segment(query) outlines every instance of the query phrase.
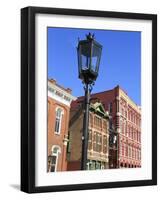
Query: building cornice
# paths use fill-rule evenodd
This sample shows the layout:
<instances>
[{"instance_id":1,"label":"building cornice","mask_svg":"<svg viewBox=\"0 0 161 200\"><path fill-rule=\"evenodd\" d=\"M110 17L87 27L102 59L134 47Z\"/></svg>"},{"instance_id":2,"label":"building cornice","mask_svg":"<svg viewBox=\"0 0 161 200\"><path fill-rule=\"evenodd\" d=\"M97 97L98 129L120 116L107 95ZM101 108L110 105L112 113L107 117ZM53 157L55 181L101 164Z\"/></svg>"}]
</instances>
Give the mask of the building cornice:
<instances>
[{"instance_id":1,"label":"building cornice","mask_svg":"<svg viewBox=\"0 0 161 200\"><path fill-rule=\"evenodd\" d=\"M72 101L78 99L72 95L65 90L60 87L59 87L56 85L48 81L48 96L68 106L70 106L70 105Z\"/></svg>"}]
</instances>

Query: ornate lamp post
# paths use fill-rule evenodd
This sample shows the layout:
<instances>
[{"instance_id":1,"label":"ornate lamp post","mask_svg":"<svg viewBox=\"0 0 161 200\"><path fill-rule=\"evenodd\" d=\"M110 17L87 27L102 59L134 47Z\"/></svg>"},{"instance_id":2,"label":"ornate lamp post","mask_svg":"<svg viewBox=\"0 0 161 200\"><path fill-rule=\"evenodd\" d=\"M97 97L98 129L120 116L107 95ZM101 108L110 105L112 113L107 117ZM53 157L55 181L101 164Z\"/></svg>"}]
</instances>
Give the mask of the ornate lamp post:
<instances>
[{"instance_id":1,"label":"ornate lamp post","mask_svg":"<svg viewBox=\"0 0 161 200\"><path fill-rule=\"evenodd\" d=\"M83 40L79 41L77 49L78 57L78 65L79 77L82 81L84 85L85 94L84 105L84 113L83 126L82 145L82 153L81 168L82 170L86 170L87 166L87 162L88 144L88 136L89 116L89 105L90 95L92 88L92 86L96 80L98 75L99 68L101 55L102 49L102 45L95 41L94 36L95 35L90 33L86 36L86 40Z\"/></svg>"}]
</instances>

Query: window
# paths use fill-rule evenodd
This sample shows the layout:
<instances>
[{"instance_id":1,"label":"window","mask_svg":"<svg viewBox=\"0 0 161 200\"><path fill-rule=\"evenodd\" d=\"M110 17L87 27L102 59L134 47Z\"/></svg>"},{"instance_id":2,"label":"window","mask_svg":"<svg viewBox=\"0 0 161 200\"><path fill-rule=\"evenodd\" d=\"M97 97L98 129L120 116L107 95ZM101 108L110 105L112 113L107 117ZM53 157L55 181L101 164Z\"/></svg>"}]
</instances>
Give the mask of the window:
<instances>
[{"instance_id":1,"label":"window","mask_svg":"<svg viewBox=\"0 0 161 200\"><path fill-rule=\"evenodd\" d=\"M100 118L97 116L95 116L94 119L94 125L99 128L102 128L102 123L101 118Z\"/></svg>"},{"instance_id":2,"label":"window","mask_svg":"<svg viewBox=\"0 0 161 200\"><path fill-rule=\"evenodd\" d=\"M132 126L131 129L131 138L134 139L134 130Z\"/></svg>"},{"instance_id":3,"label":"window","mask_svg":"<svg viewBox=\"0 0 161 200\"><path fill-rule=\"evenodd\" d=\"M136 129L136 140L138 143L138 131Z\"/></svg>"},{"instance_id":4,"label":"window","mask_svg":"<svg viewBox=\"0 0 161 200\"><path fill-rule=\"evenodd\" d=\"M128 120L130 120L130 112L128 108Z\"/></svg>"},{"instance_id":5,"label":"window","mask_svg":"<svg viewBox=\"0 0 161 200\"><path fill-rule=\"evenodd\" d=\"M141 151L139 151L139 160L141 160Z\"/></svg>"},{"instance_id":6,"label":"window","mask_svg":"<svg viewBox=\"0 0 161 200\"><path fill-rule=\"evenodd\" d=\"M106 154L107 152L107 136L105 134L103 137L103 153Z\"/></svg>"},{"instance_id":7,"label":"window","mask_svg":"<svg viewBox=\"0 0 161 200\"><path fill-rule=\"evenodd\" d=\"M122 144L122 154L124 157L124 144Z\"/></svg>"},{"instance_id":8,"label":"window","mask_svg":"<svg viewBox=\"0 0 161 200\"><path fill-rule=\"evenodd\" d=\"M131 121L131 111L129 111L129 121Z\"/></svg>"},{"instance_id":9,"label":"window","mask_svg":"<svg viewBox=\"0 0 161 200\"><path fill-rule=\"evenodd\" d=\"M131 147L129 145L129 158L131 158Z\"/></svg>"},{"instance_id":10,"label":"window","mask_svg":"<svg viewBox=\"0 0 161 200\"><path fill-rule=\"evenodd\" d=\"M122 134L125 134L126 136L126 123L124 121L122 124Z\"/></svg>"},{"instance_id":11,"label":"window","mask_svg":"<svg viewBox=\"0 0 161 200\"><path fill-rule=\"evenodd\" d=\"M133 116L133 123L135 123L135 113Z\"/></svg>"},{"instance_id":12,"label":"window","mask_svg":"<svg viewBox=\"0 0 161 200\"><path fill-rule=\"evenodd\" d=\"M122 120L120 118L120 130L122 135L122 130L123 132L122 127Z\"/></svg>"},{"instance_id":13,"label":"window","mask_svg":"<svg viewBox=\"0 0 161 200\"><path fill-rule=\"evenodd\" d=\"M133 122L133 113L131 111L131 122Z\"/></svg>"},{"instance_id":14,"label":"window","mask_svg":"<svg viewBox=\"0 0 161 200\"><path fill-rule=\"evenodd\" d=\"M99 138L98 142L100 142L98 144L99 148L99 152L103 151L102 150L102 135L99 134Z\"/></svg>"},{"instance_id":15,"label":"window","mask_svg":"<svg viewBox=\"0 0 161 200\"><path fill-rule=\"evenodd\" d=\"M137 160L139 160L139 150L137 150Z\"/></svg>"},{"instance_id":16,"label":"window","mask_svg":"<svg viewBox=\"0 0 161 200\"><path fill-rule=\"evenodd\" d=\"M125 111L125 116L127 119L127 111Z\"/></svg>"},{"instance_id":17,"label":"window","mask_svg":"<svg viewBox=\"0 0 161 200\"><path fill-rule=\"evenodd\" d=\"M134 128L134 140L136 140L136 132Z\"/></svg>"},{"instance_id":18,"label":"window","mask_svg":"<svg viewBox=\"0 0 161 200\"><path fill-rule=\"evenodd\" d=\"M129 133L129 126L127 124L127 129L126 134L128 137Z\"/></svg>"},{"instance_id":19,"label":"window","mask_svg":"<svg viewBox=\"0 0 161 200\"><path fill-rule=\"evenodd\" d=\"M88 149L91 150L92 148L92 130L89 130L88 143Z\"/></svg>"},{"instance_id":20,"label":"window","mask_svg":"<svg viewBox=\"0 0 161 200\"><path fill-rule=\"evenodd\" d=\"M93 150L96 151L96 132L94 132L93 145Z\"/></svg>"},{"instance_id":21,"label":"window","mask_svg":"<svg viewBox=\"0 0 161 200\"><path fill-rule=\"evenodd\" d=\"M96 131L94 135L93 146L93 150L99 152L103 151L102 150L102 136L97 132Z\"/></svg>"},{"instance_id":22,"label":"window","mask_svg":"<svg viewBox=\"0 0 161 200\"><path fill-rule=\"evenodd\" d=\"M95 163L96 161L89 160L88 164L89 162L89 170L95 170Z\"/></svg>"},{"instance_id":23,"label":"window","mask_svg":"<svg viewBox=\"0 0 161 200\"><path fill-rule=\"evenodd\" d=\"M56 109L56 113L55 124L55 133L60 134L61 124L62 117L63 111L61 108L57 108L59 109Z\"/></svg>"},{"instance_id":24,"label":"window","mask_svg":"<svg viewBox=\"0 0 161 200\"><path fill-rule=\"evenodd\" d=\"M122 126L122 134L126 133L125 132L125 125L123 121Z\"/></svg>"},{"instance_id":25,"label":"window","mask_svg":"<svg viewBox=\"0 0 161 200\"><path fill-rule=\"evenodd\" d=\"M125 131L124 132L127 137L127 123L125 121Z\"/></svg>"},{"instance_id":26,"label":"window","mask_svg":"<svg viewBox=\"0 0 161 200\"><path fill-rule=\"evenodd\" d=\"M91 113L90 112L89 119L89 123L92 127L93 125L93 117Z\"/></svg>"},{"instance_id":27,"label":"window","mask_svg":"<svg viewBox=\"0 0 161 200\"><path fill-rule=\"evenodd\" d=\"M48 171L51 172L55 172L56 170L56 158L58 157L54 156L50 156L49 158L48 156Z\"/></svg>"},{"instance_id":28,"label":"window","mask_svg":"<svg viewBox=\"0 0 161 200\"><path fill-rule=\"evenodd\" d=\"M139 131L139 142L141 142L141 133Z\"/></svg>"},{"instance_id":29,"label":"window","mask_svg":"<svg viewBox=\"0 0 161 200\"><path fill-rule=\"evenodd\" d=\"M124 109L122 107L122 116L124 116Z\"/></svg>"},{"instance_id":30,"label":"window","mask_svg":"<svg viewBox=\"0 0 161 200\"><path fill-rule=\"evenodd\" d=\"M129 138L131 138L131 131L132 131L131 127L129 127Z\"/></svg>"},{"instance_id":31,"label":"window","mask_svg":"<svg viewBox=\"0 0 161 200\"><path fill-rule=\"evenodd\" d=\"M48 172L53 172L57 171L57 166L59 153L61 153L61 150L59 146L55 146L55 144L52 148L52 152L50 156L48 156Z\"/></svg>"},{"instance_id":32,"label":"window","mask_svg":"<svg viewBox=\"0 0 161 200\"><path fill-rule=\"evenodd\" d=\"M96 151L99 152L99 135L100 134L96 133Z\"/></svg>"},{"instance_id":33,"label":"window","mask_svg":"<svg viewBox=\"0 0 161 200\"><path fill-rule=\"evenodd\" d=\"M128 156L128 145L126 145L126 154L125 154L127 158Z\"/></svg>"},{"instance_id":34,"label":"window","mask_svg":"<svg viewBox=\"0 0 161 200\"><path fill-rule=\"evenodd\" d=\"M110 115L112 112L112 103L113 102L109 103L109 109L108 107L109 113Z\"/></svg>"}]
</instances>

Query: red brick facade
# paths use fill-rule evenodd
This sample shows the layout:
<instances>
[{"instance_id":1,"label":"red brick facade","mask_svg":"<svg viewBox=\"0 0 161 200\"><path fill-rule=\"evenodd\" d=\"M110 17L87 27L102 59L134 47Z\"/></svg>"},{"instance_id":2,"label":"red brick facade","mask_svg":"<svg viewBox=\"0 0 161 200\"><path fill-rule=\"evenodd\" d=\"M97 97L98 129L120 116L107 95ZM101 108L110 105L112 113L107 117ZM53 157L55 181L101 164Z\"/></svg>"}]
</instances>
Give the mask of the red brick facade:
<instances>
[{"instance_id":1,"label":"red brick facade","mask_svg":"<svg viewBox=\"0 0 161 200\"><path fill-rule=\"evenodd\" d=\"M120 167L141 167L141 127L140 129L141 123L141 115L137 108L133 106L124 99L121 96L120 99L120 112L121 114L119 119L120 121L120 128L119 147L119 161L118 163Z\"/></svg>"},{"instance_id":2,"label":"red brick facade","mask_svg":"<svg viewBox=\"0 0 161 200\"><path fill-rule=\"evenodd\" d=\"M67 169L67 160L66 156L68 137L68 126L69 122L70 104L73 99L76 99L71 95L71 91L70 89L66 89L57 84L55 80L52 80L48 81L48 161L47 168L48 172L61 171L66 171Z\"/></svg>"}]
</instances>

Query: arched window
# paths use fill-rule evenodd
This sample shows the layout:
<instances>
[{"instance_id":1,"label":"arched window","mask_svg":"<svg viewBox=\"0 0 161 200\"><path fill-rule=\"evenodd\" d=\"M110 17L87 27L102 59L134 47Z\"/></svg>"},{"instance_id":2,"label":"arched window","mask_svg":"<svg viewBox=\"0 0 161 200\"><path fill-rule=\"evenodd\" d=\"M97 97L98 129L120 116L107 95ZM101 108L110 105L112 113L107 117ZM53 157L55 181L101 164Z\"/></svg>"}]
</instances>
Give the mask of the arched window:
<instances>
[{"instance_id":1,"label":"arched window","mask_svg":"<svg viewBox=\"0 0 161 200\"><path fill-rule=\"evenodd\" d=\"M61 123L62 119L63 111L61 108L57 108L56 111L55 125L55 133L60 134L61 127Z\"/></svg>"},{"instance_id":2,"label":"arched window","mask_svg":"<svg viewBox=\"0 0 161 200\"><path fill-rule=\"evenodd\" d=\"M60 152L61 154L61 148L59 146L55 145L52 147L51 154L48 158L48 170L49 172L53 172L57 171L57 167L59 155Z\"/></svg>"}]
</instances>

